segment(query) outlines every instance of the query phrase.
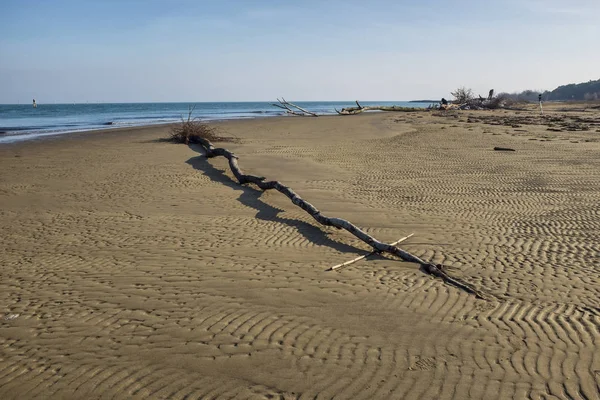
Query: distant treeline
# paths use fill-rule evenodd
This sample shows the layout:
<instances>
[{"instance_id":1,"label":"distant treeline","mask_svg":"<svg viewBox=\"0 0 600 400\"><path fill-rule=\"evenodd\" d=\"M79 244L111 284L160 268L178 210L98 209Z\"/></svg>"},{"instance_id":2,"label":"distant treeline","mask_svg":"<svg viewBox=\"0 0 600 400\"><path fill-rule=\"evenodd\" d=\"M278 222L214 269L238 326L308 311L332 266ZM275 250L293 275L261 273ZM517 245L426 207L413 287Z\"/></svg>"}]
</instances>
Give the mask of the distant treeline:
<instances>
[{"instance_id":1,"label":"distant treeline","mask_svg":"<svg viewBox=\"0 0 600 400\"><path fill-rule=\"evenodd\" d=\"M513 100L520 101L537 102L539 94L542 94L542 99L545 101L556 101L579 100L600 100L600 78L599 80L591 81L584 83L563 85L558 87L552 91L528 90L518 93L501 93L500 95Z\"/></svg>"}]
</instances>

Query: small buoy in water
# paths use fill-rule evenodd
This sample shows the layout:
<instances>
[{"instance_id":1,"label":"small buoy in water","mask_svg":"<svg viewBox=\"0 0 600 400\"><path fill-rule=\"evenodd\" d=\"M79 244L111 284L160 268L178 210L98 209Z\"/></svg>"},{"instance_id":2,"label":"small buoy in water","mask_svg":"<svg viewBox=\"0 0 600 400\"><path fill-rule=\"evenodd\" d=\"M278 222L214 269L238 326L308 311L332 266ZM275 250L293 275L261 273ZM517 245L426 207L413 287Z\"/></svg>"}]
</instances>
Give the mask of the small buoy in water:
<instances>
[{"instance_id":1,"label":"small buoy in water","mask_svg":"<svg viewBox=\"0 0 600 400\"><path fill-rule=\"evenodd\" d=\"M33 108L37 108L37 104L35 99L33 99Z\"/></svg>"}]
</instances>

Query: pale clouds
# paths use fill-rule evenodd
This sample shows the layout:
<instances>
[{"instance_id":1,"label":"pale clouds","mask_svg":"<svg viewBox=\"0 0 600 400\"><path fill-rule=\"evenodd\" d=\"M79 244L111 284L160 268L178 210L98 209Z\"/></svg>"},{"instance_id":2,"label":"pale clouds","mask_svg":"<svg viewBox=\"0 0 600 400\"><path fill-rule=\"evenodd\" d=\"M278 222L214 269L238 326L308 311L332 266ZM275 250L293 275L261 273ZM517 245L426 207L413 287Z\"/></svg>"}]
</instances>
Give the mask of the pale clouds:
<instances>
[{"instance_id":1,"label":"pale clouds","mask_svg":"<svg viewBox=\"0 0 600 400\"><path fill-rule=\"evenodd\" d=\"M557 16L572 17L578 17L586 19L594 19L597 23L597 20L600 16L600 0L571 0L567 1L561 0L526 0L526 1L517 1L518 6L522 7L534 13L547 14L553 14Z\"/></svg>"}]
</instances>

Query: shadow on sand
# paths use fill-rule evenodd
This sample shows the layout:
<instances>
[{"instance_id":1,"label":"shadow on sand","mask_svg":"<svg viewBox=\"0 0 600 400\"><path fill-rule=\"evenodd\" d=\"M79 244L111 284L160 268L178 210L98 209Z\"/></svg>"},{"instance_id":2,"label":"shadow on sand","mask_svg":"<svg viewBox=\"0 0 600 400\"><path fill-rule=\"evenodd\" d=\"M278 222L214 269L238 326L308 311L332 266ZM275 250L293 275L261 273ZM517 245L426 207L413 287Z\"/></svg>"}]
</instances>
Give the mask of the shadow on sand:
<instances>
[{"instance_id":1,"label":"shadow on sand","mask_svg":"<svg viewBox=\"0 0 600 400\"><path fill-rule=\"evenodd\" d=\"M257 210L256 218L261 220L278 222L293 227L305 238L310 242L314 244L333 248L343 253L359 254L364 254L365 250L336 241L329 238L327 233L318 227L303 221L280 217L278 214L284 211L268 204L261 200L262 191L249 186L243 186L234 181L222 171L213 167L203 155L189 158L187 163L197 170L201 172L215 182L223 184L241 193L238 199L244 205ZM371 260L387 258L377 254L369 257ZM191 146L193 150L197 151L199 150Z\"/></svg>"}]
</instances>

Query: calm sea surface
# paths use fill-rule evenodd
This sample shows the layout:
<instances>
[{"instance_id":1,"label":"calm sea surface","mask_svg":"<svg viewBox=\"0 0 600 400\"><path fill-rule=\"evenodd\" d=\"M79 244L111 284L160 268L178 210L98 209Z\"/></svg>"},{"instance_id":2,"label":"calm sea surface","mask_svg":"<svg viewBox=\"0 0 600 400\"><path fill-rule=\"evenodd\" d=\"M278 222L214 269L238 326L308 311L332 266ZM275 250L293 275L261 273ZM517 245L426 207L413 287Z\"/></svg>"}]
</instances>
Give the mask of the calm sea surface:
<instances>
[{"instance_id":1,"label":"calm sea surface","mask_svg":"<svg viewBox=\"0 0 600 400\"><path fill-rule=\"evenodd\" d=\"M35 109L31 104L23 105L0 105L0 143L9 143L71 132L86 131L96 129L159 124L179 121L182 116L187 117L189 105L195 106L194 116L207 121L216 120L251 118L285 115L283 110L276 108L268 102L205 102L203 103L139 103L63 104L39 104ZM298 105L319 114L335 114L335 108L339 109L356 105L352 102L294 102ZM361 102L362 105L396 105L408 107L427 107L430 103L388 102Z\"/></svg>"}]
</instances>

